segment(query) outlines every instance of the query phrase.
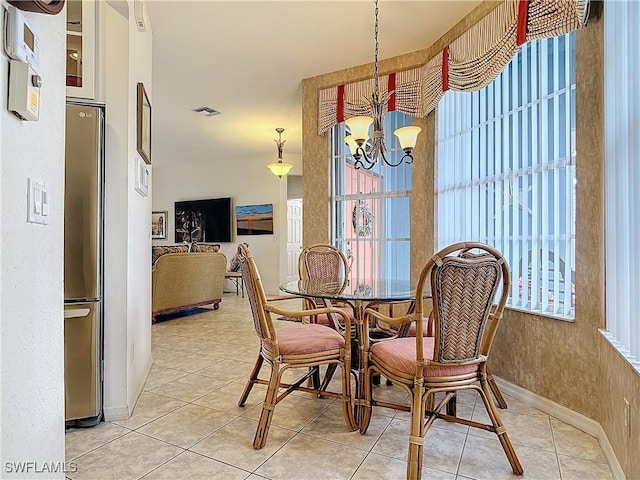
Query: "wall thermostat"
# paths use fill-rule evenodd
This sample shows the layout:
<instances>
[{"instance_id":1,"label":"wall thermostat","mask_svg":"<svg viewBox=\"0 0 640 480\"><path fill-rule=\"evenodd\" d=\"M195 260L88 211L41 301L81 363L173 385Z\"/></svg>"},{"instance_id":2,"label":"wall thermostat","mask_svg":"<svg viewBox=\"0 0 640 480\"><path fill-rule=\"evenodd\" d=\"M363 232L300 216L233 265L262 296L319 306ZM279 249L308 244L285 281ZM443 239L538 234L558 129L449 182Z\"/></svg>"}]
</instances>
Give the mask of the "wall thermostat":
<instances>
[{"instance_id":1,"label":"wall thermostat","mask_svg":"<svg viewBox=\"0 0 640 480\"><path fill-rule=\"evenodd\" d=\"M30 64L14 60L10 60L8 109L17 114L22 120L33 121L37 121L39 117L39 112L40 90L42 83L42 79L33 69Z\"/></svg>"},{"instance_id":2,"label":"wall thermostat","mask_svg":"<svg viewBox=\"0 0 640 480\"><path fill-rule=\"evenodd\" d=\"M30 64L34 70L39 71L39 59L40 53L39 40L30 24L26 20L23 14L10 4L7 8L7 29L6 46L7 54L12 58L19 61Z\"/></svg>"}]
</instances>

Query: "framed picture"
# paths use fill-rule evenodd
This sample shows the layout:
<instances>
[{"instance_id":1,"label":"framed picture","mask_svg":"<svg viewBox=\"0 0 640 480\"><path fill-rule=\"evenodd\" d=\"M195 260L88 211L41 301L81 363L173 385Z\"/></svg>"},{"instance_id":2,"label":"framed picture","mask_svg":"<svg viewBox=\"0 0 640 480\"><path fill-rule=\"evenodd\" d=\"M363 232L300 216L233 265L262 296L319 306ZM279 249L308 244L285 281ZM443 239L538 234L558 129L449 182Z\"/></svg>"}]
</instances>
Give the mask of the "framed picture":
<instances>
[{"instance_id":1,"label":"framed picture","mask_svg":"<svg viewBox=\"0 0 640 480\"><path fill-rule=\"evenodd\" d=\"M147 164L151 164L151 106L143 84L138 82L137 87L137 151Z\"/></svg>"},{"instance_id":2,"label":"framed picture","mask_svg":"<svg viewBox=\"0 0 640 480\"><path fill-rule=\"evenodd\" d=\"M236 206L237 235L252 235L273 234L273 204L261 204L263 205Z\"/></svg>"},{"instance_id":3,"label":"framed picture","mask_svg":"<svg viewBox=\"0 0 640 480\"><path fill-rule=\"evenodd\" d=\"M152 229L152 239L167 239L167 219L168 211L153 211L152 214L152 223L151 221Z\"/></svg>"}]
</instances>

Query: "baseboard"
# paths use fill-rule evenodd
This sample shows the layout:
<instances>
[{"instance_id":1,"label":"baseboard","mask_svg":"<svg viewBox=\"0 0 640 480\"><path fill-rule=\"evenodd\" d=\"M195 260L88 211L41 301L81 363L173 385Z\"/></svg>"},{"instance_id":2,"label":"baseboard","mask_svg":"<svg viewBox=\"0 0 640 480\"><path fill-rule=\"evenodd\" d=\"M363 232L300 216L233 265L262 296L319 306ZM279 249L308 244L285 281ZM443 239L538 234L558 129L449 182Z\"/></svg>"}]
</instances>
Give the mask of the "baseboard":
<instances>
[{"instance_id":1,"label":"baseboard","mask_svg":"<svg viewBox=\"0 0 640 480\"><path fill-rule=\"evenodd\" d=\"M134 408L143 389L145 383L147 379L151 368L153 363L153 359L151 353L150 353L147 359L144 370L144 375L140 376L138 379L137 385L131 390L132 394L128 400L128 404L129 416L133 413Z\"/></svg>"},{"instance_id":2,"label":"baseboard","mask_svg":"<svg viewBox=\"0 0 640 480\"><path fill-rule=\"evenodd\" d=\"M598 422L527 390L498 377L494 377L503 392L525 403L594 437L598 440L611 470L614 480L625 480L625 475L621 467L603 428Z\"/></svg>"},{"instance_id":3,"label":"baseboard","mask_svg":"<svg viewBox=\"0 0 640 480\"><path fill-rule=\"evenodd\" d=\"M113 407L104 407L104 415L105 421L109 421L126 420L129 418L129 411L127 406Z\"/></svg>"}]
</instances>

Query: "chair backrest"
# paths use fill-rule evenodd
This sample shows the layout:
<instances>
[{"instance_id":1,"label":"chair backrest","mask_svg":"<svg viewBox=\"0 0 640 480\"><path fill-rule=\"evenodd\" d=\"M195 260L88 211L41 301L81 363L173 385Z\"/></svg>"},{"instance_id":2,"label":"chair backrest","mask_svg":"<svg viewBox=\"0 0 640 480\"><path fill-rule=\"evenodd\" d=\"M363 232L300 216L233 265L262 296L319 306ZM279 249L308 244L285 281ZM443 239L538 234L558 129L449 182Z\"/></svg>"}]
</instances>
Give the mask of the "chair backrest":
<instances>
[{"instance_id":1,"label":"chair backrest","mask_svg":"<svg viewBox=\"0 0 640 480\"><path fill-rule=\"evenodd\" d=\"M261 340L275 340L275 331L270 314L264 307L267 302L267 300L258 270L254 259L246 244L240 244L238 248L238 255L246 294L250 304L256 333Z\"/></svg>"},{"instance_id":2,"label":"chair backrest","mask_svg":"<svg viewBox=\"0 0 640 480\"><path fill-rule=\"evenodd\" d=\"M509 293L510 275L507 263L502 254L490 246L479 243L466 242L451 245L434 255L422 271L416 294L419 299L425 287L429 282L433 298L433 308L432 317L434 322L435 350L433 360L440 363L456 363L473 361L488 354ZM495 298L502 281L502 289L500 298L496 304ZM421 345L419 355L423 355ZM488 322L490 317L494 320Z\"/></svg>"},{"instance_id":3,"label":"chair backrest","mask_svg":"<svg viewBox=\"0 0 640 480\"><path fill-rule=\"evenodd\" d=\"M300 254L298 267L300 280L328 280L335 281L337 290L342 291L346 287L348 267L347 260L343 252L333 245L320 243L314 244L303 249Z\"/></svg>"}]
</instances>

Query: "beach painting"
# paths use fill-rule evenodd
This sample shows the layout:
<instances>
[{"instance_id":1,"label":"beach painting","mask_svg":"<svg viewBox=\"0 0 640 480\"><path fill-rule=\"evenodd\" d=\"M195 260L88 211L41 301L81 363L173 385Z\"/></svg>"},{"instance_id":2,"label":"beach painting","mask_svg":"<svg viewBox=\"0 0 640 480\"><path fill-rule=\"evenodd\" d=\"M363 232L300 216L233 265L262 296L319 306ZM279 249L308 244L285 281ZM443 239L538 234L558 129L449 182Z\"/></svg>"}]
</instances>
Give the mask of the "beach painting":
<instances>
[{"instance_id":1,"label":"beach painting","mask_svg":"<svg viewBox=\"0 0 640 480\"><path fill-rule=\"evenodd\" d=\"M256 235L273 234L273 204L263 204L259 205L237 206L236 207L237 235Z\"/></svg>"}]
</instances>

